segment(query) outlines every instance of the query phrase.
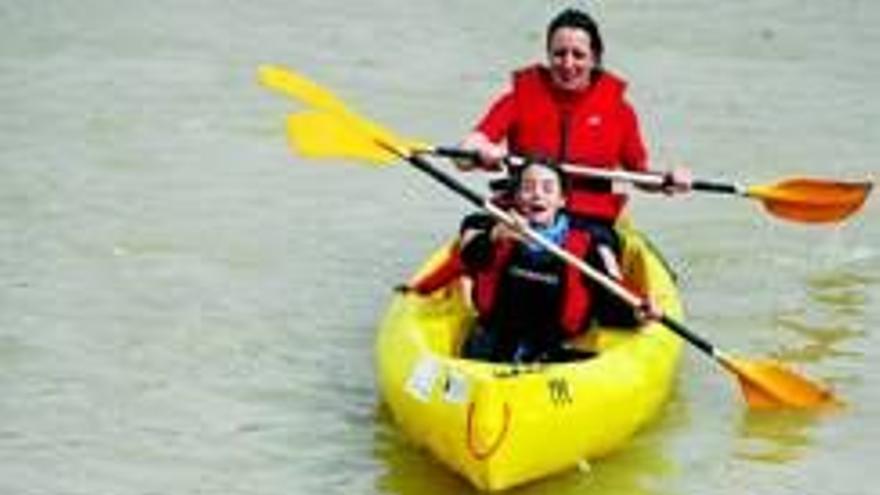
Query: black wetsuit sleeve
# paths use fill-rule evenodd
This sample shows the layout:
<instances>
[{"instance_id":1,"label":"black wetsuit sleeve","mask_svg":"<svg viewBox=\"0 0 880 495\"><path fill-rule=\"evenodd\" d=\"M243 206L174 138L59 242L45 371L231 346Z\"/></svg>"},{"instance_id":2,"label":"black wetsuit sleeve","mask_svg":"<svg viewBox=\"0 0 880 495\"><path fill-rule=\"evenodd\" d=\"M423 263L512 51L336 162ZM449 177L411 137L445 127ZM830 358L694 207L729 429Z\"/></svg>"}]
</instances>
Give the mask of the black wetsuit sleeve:
<instances>
[{"instance_id":1,"label":"black wetsuit sleeve","mask_svg":"<svg viewBox=\"0 0 880 495\"><path fill-rule=\"evenodd\" d=\"M593 305L593 317L600 325L623 328L632 328L640 325L640 321L637 315L637 311L620 297L610 291L600 284L585 276L584 282L587 286L592 288L593 296L594 300Z\"/></svg>"},{"instance_id":2,"label":"black wetsuit sleeve","mask_svg":"<svg viewBox=\"0 0 880 495\"><path fill-rule=\"evenodd\" d=\"M470 236L468 240L461 245L460 250L461 260L466 268L473 271L482 269L490 265L494 256L494 246L491 237L491 232L496 222L491 216L481 213L476 213L467 216L462 222L460 231L462 234L467 231L476 232L476 234Z\"/></svg>"},{"instance_id":3,"label":"black wetsuit sleeve","mask_svg":"<svg viewBox=\"0 0 880 495\"><path fill-rule=\"evenodd\" d=\"M600 325L624 328L631 328L639 326L640 322L634 309L617 296L603 287L597 286L595 293L595 305L596 307L595 316Z\"/></svg>"}]
</instances>

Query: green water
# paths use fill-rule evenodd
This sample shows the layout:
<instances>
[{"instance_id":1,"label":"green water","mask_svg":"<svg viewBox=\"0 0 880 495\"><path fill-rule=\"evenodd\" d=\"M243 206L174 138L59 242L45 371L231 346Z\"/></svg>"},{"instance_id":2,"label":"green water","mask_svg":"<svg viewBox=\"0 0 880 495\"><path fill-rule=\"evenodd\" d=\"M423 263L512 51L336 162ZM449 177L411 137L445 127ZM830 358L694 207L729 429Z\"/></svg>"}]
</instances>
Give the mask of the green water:
<instances>
[{"instance_id":1,"label":"green water","mask_svg":"<svg viewBox=\"0 0 880 495\"><path fill-rule=\"evenodd\" d=\"M382 169L300 162L285 150L282 118L294 105L257 87L254 71L261 62L285 63L324 83L365 113L400 132L440 143L453 142L466 131L515 66L540 58L543 24L562 2L454 1L119 2L113 1L4 2L0 12L0 494L145 494L464 493L471 489L403 440L379 405L373 377L372 337L392 287L452 231L467 208L451 194L404 166ZM699 195L670 199L636 195L632 212L679 273L691 327L723 348L747 356L772 356L833 385L849 407L832 415L748 413L730 376L696 353L687 353L676 394L662 418L622 451L585 472L575 472L522 488L514 493L664 494L731 493L852 495L876 493L879 477L869 467L877 456L880 257L877 198L847 224L815 228L776 221L752 201ZM880 8L871 2L755 1L720 3L616 1L594 5L606 37L608 65L626 75L657 167L685 162L700 176L761 183L799 174L856 179L877 172L880 62Z\"/></svg>"}]
</instances>

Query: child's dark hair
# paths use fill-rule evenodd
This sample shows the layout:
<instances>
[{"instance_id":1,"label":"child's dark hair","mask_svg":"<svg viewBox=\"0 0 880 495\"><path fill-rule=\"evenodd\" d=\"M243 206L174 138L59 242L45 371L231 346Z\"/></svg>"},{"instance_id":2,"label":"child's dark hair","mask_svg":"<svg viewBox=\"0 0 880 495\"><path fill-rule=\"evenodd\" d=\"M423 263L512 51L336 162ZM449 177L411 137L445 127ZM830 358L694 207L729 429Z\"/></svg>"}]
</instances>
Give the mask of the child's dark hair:
<instances>
[{"instance_id":1,"label":"child's dark hair","mask_svg":"<svg viewBox=\"0 0 880 495\"><path fill-rule=\"evenodd\" d=\"M561 190L563 194L566 194L568 190L568 182L565 174L561 167L555 163L543 161L533 161L527 163L524 165L515 169L511 174L512 190L517 191L521 185L522 177L525 171L530 167L539 166L552 171L558 178Z\"/></svg>"},{"instance_id":2,"label":"child's dark hair","mask_svg":"<svg viewBox=\"0 0 880 495\"><path fill-rule=\"evenodd\" d=\"M550 42L555 32L561 28L566 28L579 29L584 31L589 35L590 41L590 48L595 58L597 65L601 65L602 56L604 51L604 46L600 32L597 24L590 15L580 10L572 8L569 8L559 13L549 24L546 33L546 44L549 49Z\"/></svg>"}]
</instances>

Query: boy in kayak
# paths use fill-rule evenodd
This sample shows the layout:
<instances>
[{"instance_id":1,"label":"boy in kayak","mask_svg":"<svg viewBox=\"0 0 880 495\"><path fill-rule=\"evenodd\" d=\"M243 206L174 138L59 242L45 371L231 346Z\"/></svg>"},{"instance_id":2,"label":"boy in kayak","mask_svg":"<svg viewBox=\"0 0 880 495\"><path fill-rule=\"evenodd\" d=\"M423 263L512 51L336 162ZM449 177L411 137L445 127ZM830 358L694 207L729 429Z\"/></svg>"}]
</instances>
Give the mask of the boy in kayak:
<instances>
[{"instance_id":1,"label":"boy in kayak","mask_svg":"<svg viewBox=\"0 0 880 495\"><path fill-rule=\"evenodd\" d=\"M587 328L593 316L599 316L603 323L612 323L619 326L634 326L640 318L628 306L612 297L602 297L601 316L595 310L596 295L603 294L578 269L567 264L542 248L527 241L513 228L498 222L486 214L474 214L465 218L462 224L458 247L461 270L473 280L472 299L478 315L478 325L467 339L462 350L462 357L500 362L565 361L574 355L564 344ZM571 227L570 217L563 209L566 199L562 174L557 167L540 163L532 163L523 168L514 178L514 204L518 220L551 241L594 266L599 266L596 251L590 248L592 240L587 232ZM421 280L411 287L402 288L428 294L449 281L435 275ZM652 308L646 308L647 316L655 313Z\"/></svg>"}]
</instances>

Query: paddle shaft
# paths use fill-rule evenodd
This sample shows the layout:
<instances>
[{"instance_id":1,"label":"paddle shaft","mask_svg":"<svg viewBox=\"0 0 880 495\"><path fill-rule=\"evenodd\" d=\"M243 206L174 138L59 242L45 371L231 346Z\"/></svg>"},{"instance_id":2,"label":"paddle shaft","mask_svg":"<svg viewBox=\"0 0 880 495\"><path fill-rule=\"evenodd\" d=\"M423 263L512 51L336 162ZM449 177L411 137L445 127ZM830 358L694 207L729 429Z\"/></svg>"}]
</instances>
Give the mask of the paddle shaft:
<instances>
[{"instance_id":1,"label":"paddle shaft","mask_svg":"<svg viewBox=\"0 0 880 495\"><path fill-rule=\"evenodd\" d=\"M466 199L473 205L478 208L486 209L488 202L483 197L449 175L441 171L432 165L425 159L417 155L401 153L400 150L392 149L386 146L382 146L396 154L418 169L454 191ZM504 214L509 217L509 214Z\"/></svg>"},{"instance_id":2,"label":"paddle shaft","mask_svg":"<svg viewBox=\"0 0 880 495\"><path fill-rule=\"evenodd\" d=\"M627 182L642 185L657 187L662 187L666 185L668 180L663 174L606 169L566 163L558 164L564 172L573 175L594 178ZM746 195L744 188L736 184L715 181L701 180L694 180L691 184L691 189L706 192L740 195ZM449 158L479 161L479 155L475 151L452 147L438 146L425 151ZM529 159L516 155L509 155L504 159L507 164L515 168L521 167L529 163Z\"/></svg>"},{"instance_id":3,"label":"paddle shaft","mask_svg":"<svg viewBox=\"0 0 880 495\"><path fill-rule=\"evenodd\" d=\"M773 408L786 407L809 408L838 403L829 390L776 365L756 369L754 363L732 358L667 314L661 313L657 319L660 323L737 377L750 408ZM475 206L482 208L497 219L514 228L530 239L573 266L637 310L645 306L646 300L592 267L579 258L548 240L530 228L518 217L500 208L455 179L435 167L421 156L387 145L382 145L387 149L464 197Z\"/></svg>"},{"instance_id":4,"label":"paddle shaft","mask_svg":"<svg viewBox=\"0 0 880 495\"><path fill-rule=\"evenodd\" d=\"M574 265L589 277L615 294L633 307L639 307L645 303L642 299L629 291L609 277L545 238L507 212L447 174L436 168L423 158L417 155L409 155L397 153L415 167L448 187L462 196L475 206L484 210L500 221L510 226L563 260Z\"/></svg>"},{"instance_id":5,"label":"paddle shaft","mask_svg":"<svg viewBox=\"0 0 880 495\"><path fill-rule=\"evenodd\" d=\"M646 301L641 297L628 290L622 285L564 249L548 240L533 230L519 224L511 215L487 200L483 208L500 220L513 225L522 232L531 240L537 243L561 259L574 266L635 309L639 309L645 305ZM705 354L724 363L724 357L712 344L700 336L694 333L678 321L665 314L661 314L659 320L662 324L680 336Z\"/></svg>"},{"instance_id":6,"label":"paddle shaft","mask_svg":"<svg viewBox=\"0 0 880 495\"><path fill-rule=\"evenodd\" d=\"M698 349L714 359L718 359L719 353L712 344L700 336L692 332L681 323L663 314L659 320L665 326L676 333Z\"/></svg>"},{"instance_id":7,"label":"paddle shaft","mask_svg":"<svg viewBox=\"0 0 880 495\"><path fill-rule=\"evenodd\" d=\"M732 358L667 314L661 313L657 319L660 323L709 357L736 377L750 408L758 409L777 408L812 408L838 403L829 390L777 365L765 363L760 364ZM385 148L461 195L474 205L481 208L500 221L516 229L530 240L535 242L566 262L574 266L591 279L604 287L635 309L643 308L647 301L564 249L548 240L527 226L521 218L504 210L437 168L417 154L380 142Z\"/></svg>"},{"instance_id":8,"label":"paddle shaft","mask_svg":"<svg viewBox=\"0 0 880 495\"><path fill-rule=\"evenodd\" d=\"M838 222L850 216L862 206L872 188L872 181L844 181L802 177L787 179L771 185L746 186L732 182L709 180L691 180L689 190L736 196L758 200L771 215L793 222L812 224ZM616 170L564 163L558 165L566 174L603 180L629 182L654 190L670 191L675 186L671 174L663 173ZM422 147L421 152L475 162L481 161L477 151L450 147ZM509 167L515 169L529 163L529 158L509 154L503 160Z\"/></svg>"},{"instance_id":9,"label":"paddle shaft","mask_svg":"<svg viewBox=\"0 0 880 495\"><path fill-rule=\"evenodd\" d=\"M871 181L850 182L832 181L821 179L800 178L786 180L781 183L767 186L743 186L733 183L697 180L690 183L690 189L745 197L759 200L770 214L786 220L811 224L836 222L847 218L861 207L871 189ZM387 144L393 143L406 149L406 153L433 153L471 160L479 159L474 151L457 148L433 147L411 141L400 140L387 130L352 111L346 104L330 91L294 72L278 66L265 65L260 67L260 81L268 87L300 101L312 108L336 117L345 126L351 126L357 133L378 137ZM568 173L640 184L656 190L670 190L670 174L645 173L564 165ZM371 161L384 162L384 158L376 155L372 143L359 139L341 141L347 145L345 156L355 158L365 158ZM321 138L307 142L313 156L328 156L328 146L332 147L333 139L328 139L339 126L331 124L331 131ZM317 123L326 130L328 123L325 118ZM312 138L317 131L303 123L304 128L312 129Z\"/></svg>"},{"instance_id":10,"label":"paddle shaft","mask_svg":"<svg viewBox=\"0 0 880 495\"><path fill-rule=\"evenodd\" d=\"M407 155L397 151L398 155L415 167L464 197L475 206L483 209L500 221L511 226L558 257L574 266L635 309L643 307L646 301L603 273L595 269L579 258L547 239L519 221L512 215L489 201L449 175L439 170L419 155ZM681 323L663 313L659 319L662 324L711 357L717 359L722 356L711 343L691 331Z\"/></svg>"},{"instance_id":11,"label":"paddle shaft","mask_svg":"<svg viewBox=\"0 0 880 495\"><path fill-rule=\"evenodd\" d=\"M506 212L451 177L433 167L431 163L416 154L421 153L432 153L432 148L398 139L392 133L350 111L344 103L327 90L304 78L281 68L268 66L260 69L260 80L269 87L305 102L314 108L333 116L337 121L330 127L337 130L338 123L347 128L346 137L351 138L351 132L361 136L349 143L344 156L363 158L364 148L371 149L366 158L376 160L375 147L379 147L406 161L461 195L475 206L482 208L503 222L517 229L525 236L576 267L630 305L637 309L645 306L646 300L591 267L578 258L534 232L519 216ZM659 321L688 342L707 354L738 378L750 407L813 407L835 401L833 395L827 390L783 368L729 357L667 315L659 314ZM788 196L785 202L774 202L767 193L766 188L751 187L746 190L726 184L701 182L697 188L718 192L731 193L762 199L768 210L781 217L810 222L835 221L847 216L860 206L870 190L870 183L846 184L830 184L831 191L845 198L828 208L827 202L820 204L819 213L804 213L800 208L791 206L792 190L800 193L800 202L817 207L807 199L823 195L829 188L829 184L819 181L803 179L784 182ZM320 139L321 145L312 147L311 153L322 152L317 156L336 156L327 153L327 132ZM665 178L656 175L651 181L662 180L661 185L666 185ZM326 132L327 117L319 122Z\"/></svg>"}]
</instances>

